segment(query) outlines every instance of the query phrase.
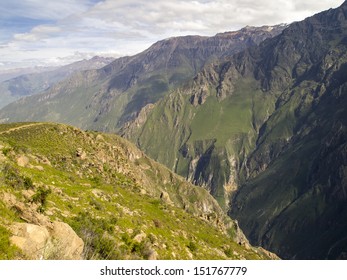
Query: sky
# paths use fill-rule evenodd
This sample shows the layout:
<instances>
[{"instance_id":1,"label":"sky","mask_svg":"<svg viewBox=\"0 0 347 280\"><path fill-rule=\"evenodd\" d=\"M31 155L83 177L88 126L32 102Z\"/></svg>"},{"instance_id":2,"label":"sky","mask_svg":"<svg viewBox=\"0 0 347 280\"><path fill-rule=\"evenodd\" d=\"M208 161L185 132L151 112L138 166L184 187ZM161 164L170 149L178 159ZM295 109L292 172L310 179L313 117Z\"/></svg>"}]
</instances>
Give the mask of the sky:
<instances>
[{"instance_id":1,"label":"sky","mask_svg":"<svg viewBox=\"0 0 347 280\"><path fill-rule=\"evenodd\" d=\"M61 65L91 57L95 55L120 57L135 54L144 50L157 41L170 37L188 35L204 35L211 36L217 33L237 30L247 25L255 26L270 25L299 21L320 11L341 6L342 0L234 0L153 0L149 1L141 0L61 0L57 1L43 0L1 0L0 11L0 70L24 67Z\"/></svg>"}]
</instances>

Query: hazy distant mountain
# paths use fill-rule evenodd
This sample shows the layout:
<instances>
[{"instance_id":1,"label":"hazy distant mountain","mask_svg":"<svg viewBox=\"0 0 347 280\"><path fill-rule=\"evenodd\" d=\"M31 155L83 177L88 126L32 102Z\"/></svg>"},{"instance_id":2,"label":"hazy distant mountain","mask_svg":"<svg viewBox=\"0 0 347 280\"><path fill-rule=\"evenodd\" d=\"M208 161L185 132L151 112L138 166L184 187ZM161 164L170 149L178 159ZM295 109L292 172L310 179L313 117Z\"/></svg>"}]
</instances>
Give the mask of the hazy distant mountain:
<instances>
[{"instance_id":1,"label":"hazy distant mountain","mask_svg":"<svg viewBox=\"0 0 347 280\"><path fill-rule=\"evenodd\" d=\"M16 77L27 74L38 73L50 71L54 70L59 67L28 67L26 68L18 68L12 69L0 70L0 83L4 81L9 80Z\"/></svg>"},{"instance_id":2,"label":"hazy distant mountain","mask_svg":"<svg viewBox=\"0 0 347 280\"><path fill-rule=\"evenodd\" d=\"M278 36L264 41L259 47L252 47L222 62L214 63L204 68L191 82L154 104L143 109L138 118L123 129L123 133L149 155L194 183L208 189L225 209L229 209L231 217L236 218L251 241L277 253L280 257L303 259L345 258L347 250L347 60L347 1L341 7L320 13L301 22L293 23Z\"/></svg>"},{"instance_id":3,"label":"hazy distant mountain","mask_svg":"<svg viewBox=\"0 0 347 280\"><path fill-rule=\"evenodd\" d=\"M145 105L155 102L168 93L172 89L196 75L205 64L215 60L235 53L257 44L265 39L279 34L285 27L284 25L269 27L247 27L239 31L222 33L212 37L188 36L167 39L156 43L143 52L134 56L120 58L100 70L87 71L83 73L78 73L52 87L43 94L23 99L10 105L2 111L1 118L8 121L25 120L42 120L69 123L84 128L108 131L117 131L126 122L135 118Z\"/></svg>"},{"instance_id":4,"label":"hazy distant mountain","mask_svg":"<svg viewBox=\"0 0 347 280\"><path fill-rule=\"evenodd\" d=\"M68 77L74 73L80 71L94 69L98 69L112 62L115 58L105 58L96 56L91 59L79 61L62 67L57 67L53 70L52 68L40 68L29 70L31 69L23 69L23 71L32 71L31 73L18 76L7 80L0 83L0 108L20 98L20 97L37 94L46 90L54 84ZM15 72L16 76L19 73Z\"/></svg>"}]
</instances>

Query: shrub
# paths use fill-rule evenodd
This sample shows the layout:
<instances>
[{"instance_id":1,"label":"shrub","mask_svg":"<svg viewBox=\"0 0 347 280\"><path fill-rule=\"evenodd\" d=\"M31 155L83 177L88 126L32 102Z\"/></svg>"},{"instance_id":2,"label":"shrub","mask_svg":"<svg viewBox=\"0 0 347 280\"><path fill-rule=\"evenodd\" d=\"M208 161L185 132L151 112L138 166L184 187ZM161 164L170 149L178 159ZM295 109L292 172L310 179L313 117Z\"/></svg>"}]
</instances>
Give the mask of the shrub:
<instances>
[{"instance_id":1,"label":"shrub","mask_svg":"<svg viewBox=\"0 0 347 280\"><path fill-rule=\"evenodd\" d=\"M192 241L191 240L187 246L190 251L193 252L197 251L197 246L195 242Z\"/></svg>"},{"instance_id":2,"label":"shrub","mask_svg":"<svg viewBox=\"0 0 347 280\"><path fill-rule=\"evenodd\" d=\"M51 192L51 190L40 186L36 192L31 198L31 202L37 203L41 204L40 205L38 209L39 212L44 212L47 202L47 198L48 196Z\"/></svg>"},{"instance_id":3,"label":"shrub","mask_svg":"<svg viewBox=\"0 0 347 280\"><path fill-rule=\"evenodd\" d=\"M23 180L23 184L26 189L33 189L34 187L34 185L32 179L28 177L24 177Z\"/></svg>"},{"instance_id":4,"label":"shrub","mask_svg":"<svg viewBox=\"0 0 347 280\"><path fill-rule=\"evenodd\" d=\"M85 259L117 259L121 258L122 254L121 248L118 248L116 242L105 233L112 234L114 231L114 227L115 219L111 218L110 220L104 219L96 219L92 217L87 213L79 213L78 216L74 217L70 224L71 226L76 232L83 240L85 244L83 253Z\"/></svg>"},{"instance_id":5,"label":"shrub","mask_svg":"<svg viewBox=\"0 0 347 280\"><path fill-rule=\"evenodd\" d=\"M12 187L16 188L20 188L23 187L24 184L23 179L20 175L20 173L18 169L13 166L9 164L5 164L4 168L3 166L3 171L5 179L6 184L7 184Z\"/></svg>"},{"instance_id":6,"label":"shrub","mask_svg":"<svg viewBox=\"0 0 347 280\"><path fill-rule=\"evenodd\" d=\"M3 170L2 170L4 174L6 184L14 188L19 188L17 189L23 188L27 189L34 188L34 184L31 178L24 176L21 175L19 170L15 167L7 163L3 168Z\"/></svg>"}]
</instances>

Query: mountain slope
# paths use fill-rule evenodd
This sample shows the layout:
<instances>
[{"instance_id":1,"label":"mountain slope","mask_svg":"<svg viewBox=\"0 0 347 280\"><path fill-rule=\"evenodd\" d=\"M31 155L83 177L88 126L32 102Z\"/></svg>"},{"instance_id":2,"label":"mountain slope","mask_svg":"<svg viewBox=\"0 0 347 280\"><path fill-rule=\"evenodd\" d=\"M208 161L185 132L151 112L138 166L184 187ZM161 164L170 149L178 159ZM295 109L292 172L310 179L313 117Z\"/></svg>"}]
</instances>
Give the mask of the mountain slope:
<instances>
[{"instance_id":1,"label":"mountain slope","mask_svg":"<svg viewBox=\"0 0 347 280\"><path fill-rule=\"evenodd\" d=\"M232 216L238 218L244 229L253 241L273 249L284 258L344 258L346 250L346 194L346 132L346 80L345 69L347 60L347 6L345 2L340 8L322 13L301 23L294 25L292 32L283 42L286 46L294 45L301 58L285 64L292 71L292 75L287 74L288 79L294 79L288 90L283 92L277 101L277 109L261 129L255 150L249 158L244 171L249 175L249 179L239 190L233 201ZM297 49L296 43L303 44L304 52ZM269 87L276 87L275 82L267 81ZM289 53L295 54L293 49L288 48ZM300 38L293 37L293 33Z\"/></svg>"},{"instance_id":2,"label":"mountain slope","mask_svg":"<svg viewBox=\"0 0 347 280\"><path fill-rule=\"evenodd\" d=\"M181 178L147 157L131 144L117 136L92 132L86 132L64 125L45 123L19 123L0 126L0 141L1 145L0 164L1 169L0 212L0 259L28 258L33 259L67 259L71 258L100 259L208 259L277 258L262 249L251 248L236 224L225 215L211 196L204 190L189 184Z\"/></svg>"},{"instance_id":3,"label":"mountain slope","mask_svg":"<svg viewBox=\"0 0 347 280\"><path fill-rule=\"evenodd\" d=\"M1 69L0 72L0 82L3 82L19 76L28 74L46 72L51 71L56 69L57 67L52 66L50 67L38 66L36 67L21 68L7 69Z\"/></svg>"},{"instance_id":4,"label":"mountain slope","mask_svg":"<svg viewBox=\"0 0 347 280\"><path fill-rule=\"evenodd\" d=\"M102 69L77 74L51 88L46 92L38 96L23 99L5 108L1 113L1 119L5 121L54 121L72 124L85 129L92 129L102 131L118 131L127 122L135 118L143 107L150 103L154 103L167 94L171 89L175 88L183 82L195 76L205 64L221 57L228 56L260 42L281 32L286 27L281 25L272 27L247 27L239 31L222 33L212 37L191 36L172 38L158 42L143 52L134 56L120 58Z\"/></svg>"},{"instance_id":5,"label":"mountain slope","mask_svg":"<svg viewBox=\"0 0 347 280\"><path fill-rule=\"evenodd\" d=\"M65 79L74 73L80 71L95 69L99 69L112 62L115 58L105 58L96 56L91 59L87 60L80 61L51 70L41 71L37 73L32 73L20 75L16 77L7 80L0 83L0 108L1 108L14 101L24 96L26 96L40 93L46 90L54 84L61 81Z\"/></svg>"},{"instance_id":6,"label":"mountain slope","mask_svg":"<svg viewBox=\"0 0 347 280\"><path fill-rule=\"evenodd\" d=\"M252 242L274 251L284 258L342 258L346 251L346 195L346 161L345 157L346 123L346 99L345 76L347 52L347 6L346 1L341 7L320 13L301 22L293 23L279 35L262 43L257 47L250 48L221 63L215 63L204 68L189 84L173 92L153 106L146 108L139 114L139 118L124 128L123 135L130 139L149 155L192 182L208 189L232 217L236 218Z\"/></svg>"}]
</instances>

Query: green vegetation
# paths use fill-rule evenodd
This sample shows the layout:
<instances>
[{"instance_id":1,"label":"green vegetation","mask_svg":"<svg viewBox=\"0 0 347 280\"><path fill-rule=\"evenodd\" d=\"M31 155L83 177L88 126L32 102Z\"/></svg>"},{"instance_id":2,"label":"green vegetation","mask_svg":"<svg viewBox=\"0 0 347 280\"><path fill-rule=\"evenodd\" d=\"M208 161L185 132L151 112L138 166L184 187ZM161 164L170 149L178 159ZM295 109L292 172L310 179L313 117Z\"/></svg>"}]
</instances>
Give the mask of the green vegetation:
<instances>
[{"instance_id":1,"label":"green vegetation","mask_svg":"<svg viewBox=\"0 0 347 280\"><path fill-rule=\"evenodd\" d=\"M9 260L19 258L21 257L21 253L19 249L10 242L10 238L11 234L8 229L0 225L0 260Z\"/></svg>"},{"instance_id":2,"label":"green vegetation","mask_svg":"<svg viewBox=\"0 0 347 280\"><path fill-rule=\"evenodd\" d=\"M40 186L41 187L38 187L36 192L31 198L31 202L36 203L40 204L39 205L38 211L40 212L44 212L47 204L47 198L48 196L51 192L51 190Z\"/></svg>"},{"instance_id":3,"label":"green vegetation","mask_svg":"<svg viewBox=\"0 0 347 280\"><path fill-rule=\"evenodd\" d=\"M264 120L268 118L274 108L274 97L259 90L257 82L251 79L245 79L237 82L233 88L232 92L223 99L217 98L215 90L210 89L209 94L202 105L195 106L190 103L190 96L180 91L175 91L156 104L155 108L150 112L144 124L138 129L132 131L126 135L140 146L139 147L156 160L171 168L177 173L200 185L207 184L212 194L224 209L228 208L229 193L223 187L231 182L231 178L236 178L231 165L236 164L241 164L254 147L257 135ZM194 85L199 88L204 85ZM232 159L238 160L235 164ZM236 181L231 183L236 185Z\"/></svg>"},{"instance_id":4,"label":"green vegetation","mask_svg":"<svg viewBox=\"0 0 347 280\"><path fill-rule=\"evenodd\" d=\"M222 208L239 221L240 225L253 244L261 244L285 258L346 258L346 242L345 233L347 229L346 214L346 147L347 137L346 92L347 50L345 41L341 39L345 36L347 23L344 17L346 5L336 8L288 26L279 36L265 41L257 48L251 48L227 60L207 66L189 83L161 99L147 112L126 129L124 134L149 155L193 183L209 190Z\"/></svg>"},{"instance_id":5,"label":"green vegetation","mask_svg":"<svg viewBox=\"0 0 347 280\"><path fill-rule=\"evenodd\" d=\"M212 197L204 190L189 184L169 170L146 157L131 144L116 136L91 132L84 132L69 126L45 123L29 123L25 124L8 126L5 133L0 134L0 141L2 146L1 175L2 186L0 196L6 197L0 209L0 219L6 232L2 241L4 253L1 258L17 258L8 242L10 225L14 222L36 223L37 219L47 218L51 221L61 221L69 224L84 242L83 259L214 259L243 258L258 259L267 258L262 251L254 248L248 249L238 244L235 238L238 234L232 227L226 230L226 225L234 223L225 216ZM61 258L53 249L48 258ZM224 253L226 246L234 253L228 255ZM210 210L203 210L201 203Z\"/></svg>"}]
</instances>

